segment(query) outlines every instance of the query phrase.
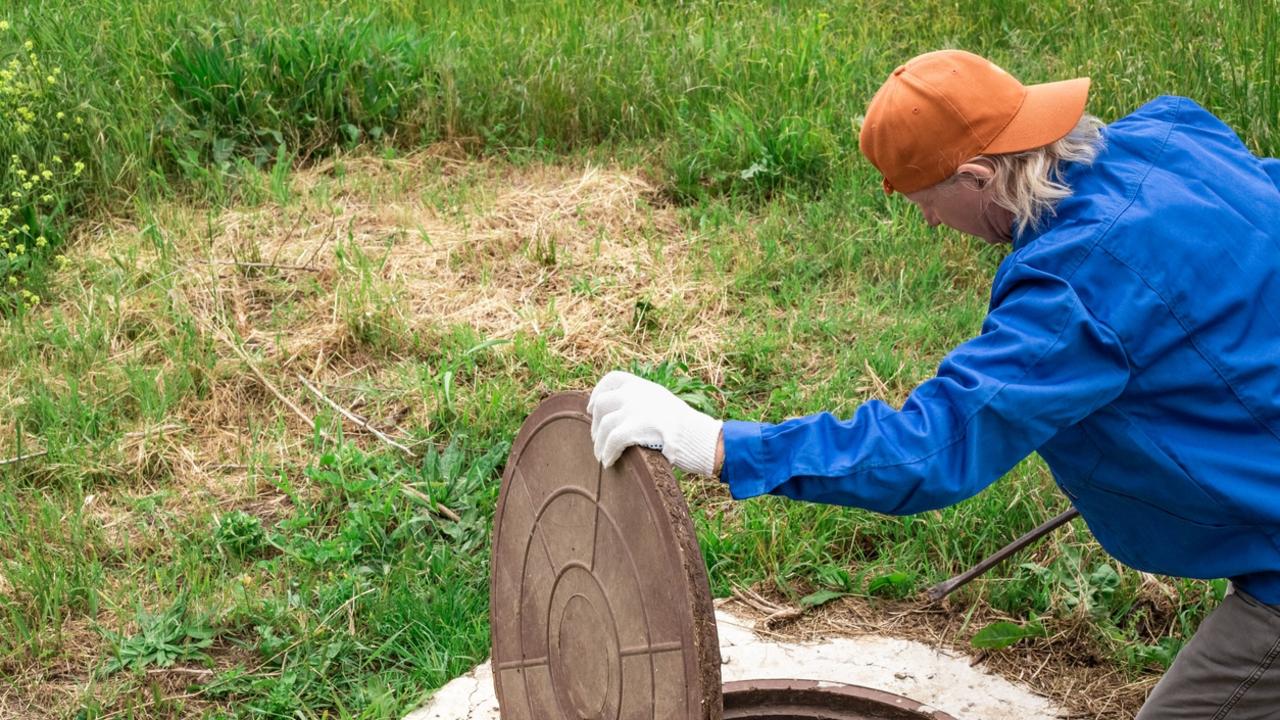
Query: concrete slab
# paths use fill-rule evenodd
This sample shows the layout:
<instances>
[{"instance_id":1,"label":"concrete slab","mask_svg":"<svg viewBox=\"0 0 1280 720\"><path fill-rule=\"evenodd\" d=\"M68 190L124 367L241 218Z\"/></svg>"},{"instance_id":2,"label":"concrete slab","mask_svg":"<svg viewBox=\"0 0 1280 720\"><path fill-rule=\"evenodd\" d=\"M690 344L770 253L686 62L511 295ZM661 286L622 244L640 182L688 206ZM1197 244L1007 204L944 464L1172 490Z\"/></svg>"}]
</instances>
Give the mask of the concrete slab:
<instances>
[{"instance_id":1,"label":"concrete slab","mask_svg":"<svg viewBox=\"0 0 1280 720\"><path fill-rule=\"evenodd\" d=\"M784 643L758 637L752 632L752 622L721 609L715 611L722 658L722 675L725 682L750 679L805 679L833 681L865 686L903 695L947 712L963 720L1057 720L1068 712L1028 689L971 665L968 657L933 648L918 642L886 637L837 638L805 643ZM404 720L499 720L490 666L487 662L441 688L426 706L408 715Z\"/></svg>"}]
</instances>

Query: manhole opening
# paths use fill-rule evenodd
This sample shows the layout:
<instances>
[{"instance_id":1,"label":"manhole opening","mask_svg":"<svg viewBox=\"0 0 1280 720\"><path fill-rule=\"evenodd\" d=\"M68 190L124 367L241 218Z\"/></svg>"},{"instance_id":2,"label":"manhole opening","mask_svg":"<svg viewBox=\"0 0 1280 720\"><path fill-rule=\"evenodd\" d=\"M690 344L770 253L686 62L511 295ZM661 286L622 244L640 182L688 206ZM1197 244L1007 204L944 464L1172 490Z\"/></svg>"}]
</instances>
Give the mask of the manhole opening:
<instances>
[{"instance_id":1,"label":"manhole opening","mask_svg":"<svg viewBox=\"0 0 1280 720\"><path fill-rule=\"evenodd\" d=\"M904 697L868 688L837 683L791 680L745 680L725 684L723 690L724 720L953 720L950 716Z\"/></svg>"}]
</instances>

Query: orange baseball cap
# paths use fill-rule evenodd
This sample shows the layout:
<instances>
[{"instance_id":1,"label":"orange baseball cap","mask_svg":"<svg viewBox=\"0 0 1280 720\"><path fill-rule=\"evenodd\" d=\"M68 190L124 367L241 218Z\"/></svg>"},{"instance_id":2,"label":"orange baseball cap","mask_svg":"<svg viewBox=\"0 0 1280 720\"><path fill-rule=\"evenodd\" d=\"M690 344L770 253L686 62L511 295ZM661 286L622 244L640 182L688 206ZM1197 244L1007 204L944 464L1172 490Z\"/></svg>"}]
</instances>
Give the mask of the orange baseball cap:
<instances>
[{"instance_id":1,"label":"orange baseball cap","mask_svg":"<svg viewBox=\"0 0 1280 720\"><path fill-rule=\"evenodd\" d=\"M1017 152L1047 145L1069 134L1083 114L1090 82L1089 77L1027 86L991 62L974 54L955 49L921 54L894 70L872 99L860 133L860 150L882 174L885 193L899 192L908 193L927 188L952 176L961 164L978 155Z\"/></svg>"}]
</instances>

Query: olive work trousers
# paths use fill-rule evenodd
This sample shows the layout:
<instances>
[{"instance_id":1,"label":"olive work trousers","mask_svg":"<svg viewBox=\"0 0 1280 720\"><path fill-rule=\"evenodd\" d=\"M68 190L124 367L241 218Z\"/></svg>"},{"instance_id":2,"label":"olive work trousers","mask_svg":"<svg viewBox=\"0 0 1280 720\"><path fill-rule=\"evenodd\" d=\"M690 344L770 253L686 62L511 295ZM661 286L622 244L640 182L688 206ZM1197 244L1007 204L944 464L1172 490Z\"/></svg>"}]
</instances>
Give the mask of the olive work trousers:
<instances>
[{"instance_id":1,"label":"olive work trousers","mask_svg":"<svg viewBox=\"0 0 1280 720\"><path fill-rule=\"evenodd\" d=\"M1135 720L1249 720L1280 719L1280 606L1265 605L1235 588L1202 623L1188 644L1183 647L1169 670L1153 690Z\"/></svg>"}]
</instances>

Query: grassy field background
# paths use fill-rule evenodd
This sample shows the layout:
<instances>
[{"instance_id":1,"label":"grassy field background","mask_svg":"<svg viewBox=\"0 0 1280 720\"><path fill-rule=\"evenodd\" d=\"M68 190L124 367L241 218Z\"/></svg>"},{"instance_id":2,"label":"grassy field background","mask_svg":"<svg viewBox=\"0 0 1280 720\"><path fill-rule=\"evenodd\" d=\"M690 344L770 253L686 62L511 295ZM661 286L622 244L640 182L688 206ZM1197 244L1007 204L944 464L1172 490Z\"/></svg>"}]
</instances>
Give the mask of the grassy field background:
<instances>
[{"instance_id":1,"label":"grassy field background","mask_svg":"<svg viewBox=\"0 0 1280 720\"><path fill-rule=\"evenodd\" d=\"M1267 2L543 2L392 0L327 3L15 0L0 13L0 717L156 717L395 718L487 654L487 534L507 446L522 419L544 394L589 385L607 369L626 367L667 384L717 416L770 420L826 409L845 415L871 396L899 403L952 346L978 331L1000 249L928 227L900 198L886 198L856 148L857 122L875 88L894 67L917 53L949 46L981 52L1028 82L1091 75L1091 111L1111 121L1159 94L1188 94L1224 119L1257 154L1280 155L1280 5ZM766 499L734 504L713 481L684 479L717 596L750 587L778 602L885 614L1066 506L1043 465L1032 458L982 495L948 510L907 518ZM1123 717L1224 590L1224 585L1138 575L1107 558L1078 522L962 593L948 610L961 644L994 619L1016 623L1026 636L1010 653L1109 674L1109 695L1075 700L1096 717ZM406 445L402 453L334 410L326 398Z\"/></svg>"}]
</instances>

